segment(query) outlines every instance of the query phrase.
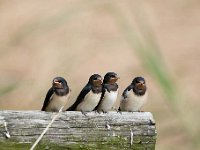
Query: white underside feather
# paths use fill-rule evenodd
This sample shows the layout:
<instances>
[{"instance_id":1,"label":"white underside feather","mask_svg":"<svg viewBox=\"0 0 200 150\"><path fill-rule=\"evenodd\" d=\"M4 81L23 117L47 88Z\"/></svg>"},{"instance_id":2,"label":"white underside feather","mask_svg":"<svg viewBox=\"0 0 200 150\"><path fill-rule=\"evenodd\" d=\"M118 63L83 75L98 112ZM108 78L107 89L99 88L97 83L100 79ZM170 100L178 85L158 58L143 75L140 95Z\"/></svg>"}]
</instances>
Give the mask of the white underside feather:
<instances>
[{"instance_id":1,"label":"white underside feather","mask_svg":"<svg viewBox=\"0 0 200 150\"><path fill-rule=\"evenodd\" d=\"M54 93L53 94L50 99L50 102L46 108L46 111L54 111L58 112L62 106L65 106L69 98L70 94L68 94L64 96L59 96Z\"/></svg>"},{"instance_id":2,"label":"white underside feather","mask_svg":"<svg viewBox=\"0 0 200 150\"><path fill-rule=\"evenodd\" d=\"M111 109L115 103L118 95L118 90L116 91L112 91L108 92L106 89L104 97L101 103L98 107L97 109L98 111L102 111L106 112L110 110L111 110Z\"/></svg>"},{"instance_id":3,"label":"white underside feather","mask_svg":"<svg viewBox=\"0 0 200 150\"><path fill-rule=\"evenodd\" d=\"M122 98L120 102L120 107L121 111L140 111L141 108L145 103L147 99L147 91L144 95L140 96L135 95L135 93L131 90L132 91L127 91L127 98L124 99L123 95Z\"/></svg>"},{"instance_id":4,"label":"white underside feather","mask_svg":"<svg viewBox=\"0 0 200 150\"><path fill-rule=\"evenodd\" d=\"M85 97L83 101L77 106L76 110L79 111L92 111L98 104L100 100L101 94L101 93L96 94L91 91L85 96Z\"/></svg>"}]
</instances>

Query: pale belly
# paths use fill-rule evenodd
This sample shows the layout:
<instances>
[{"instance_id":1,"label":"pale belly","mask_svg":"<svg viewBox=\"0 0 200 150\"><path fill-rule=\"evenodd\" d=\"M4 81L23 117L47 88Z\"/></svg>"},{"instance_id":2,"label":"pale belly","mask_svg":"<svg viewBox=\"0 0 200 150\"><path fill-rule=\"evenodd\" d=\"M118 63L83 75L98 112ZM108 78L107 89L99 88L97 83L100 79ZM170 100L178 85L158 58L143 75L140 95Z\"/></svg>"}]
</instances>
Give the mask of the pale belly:
<instances>
[{"instance_id":1,"label":"pale belly","mask_svg":"<svg viewBox=\"0 0 200 150\"><path fill-rule=\"evenodd\" d=\"M79 111L92 111L98 104L100 100L101 94L102 93L96 94L95 94L91 92L89 92L85 97L83 101L77 106L76 110Z\"/></svg>"},{"instance_id":2,"label":"pale belly","mask_svg":"<svg viewBox=\"0 0 200 150\"><path fill-rule=\"evenodd\" d=\"M122 98L122 99L120 103L120 109L123 111L140 111L141 108L145 103L147 99L147 93L144 94L146 95L140 96L135 95L132 91L129 91L128 95L127 93L127 98L125 99Z\"/></svg>"},{"instance_id":3,"label":"pale belly","mask_svg":"<svg viewBox=\"0 0 200 150\"><path fill-rule=\"evenodd\" d=\"M97 109L98 111L102 111L106 112L110 110L111 110L111 109L115 103L117 99L118 94L118 90L116 91L112 91L110 92L106 91L103 99L101 103L98 107Z\"/></svg>"},{"instance_id":4,"label":"pale belly","mask_svg":"<svg viewBox=\"0 0 200 150\"><path fill-rule=\"evenodd\" d=\"M46 111L50 111L57 112L59 111L61 107L65 106L69 98L69 94L65 96L59 96L55 94L53 94L53 97L52 95L51 100L46 109Z\"/></svg>"}]
</instances>

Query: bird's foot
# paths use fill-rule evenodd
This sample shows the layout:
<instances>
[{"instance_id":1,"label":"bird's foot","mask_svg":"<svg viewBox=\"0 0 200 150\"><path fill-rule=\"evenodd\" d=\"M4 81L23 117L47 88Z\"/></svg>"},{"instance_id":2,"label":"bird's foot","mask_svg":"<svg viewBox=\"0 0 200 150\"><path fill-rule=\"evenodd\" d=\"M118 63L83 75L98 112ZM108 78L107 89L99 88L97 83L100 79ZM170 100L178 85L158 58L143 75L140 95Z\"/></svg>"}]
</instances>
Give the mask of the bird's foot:
<instances>
[{"instance_id":1,"label":"bird's foot","mask_svg":"<svg viewBox=\"0 0 200 150\"><path fill-rule=\"evenodd\" d=\"M84 116L87 117L87 115L85 114L88 114L84 111L81 111Z\"/></svg>"},{"instance_id":2,"label":"bird's foot","mask_svg":"<svg viewBox=\"0 0 200 150\"><path fill-rule=\"evenodd\" d=\"M122 116L122 112L120 108L120 106L118 109L114 107L113 107L115 111L116 109L116 112L121 114Z\"/></svg>"},{"instance_id":3,"label":"bird's foot","mask_svg":"<svg viewBox=\"0 0 200 150\"><path fill-rule=\"evenodd\" d=\"M145 111L139 110L137 111L139 112L143 112Z\"/></svg>"},{"instance_id":4,"label":"bird's foot","mask_svg":"<svg viewBox=\"0 0 200 150\"><path fill-rule=\"evenodd\" d=\"M102 110L103 114L105 114L109 112L107 111Z\"/></svg>"},{"instance_id":5,"label":"bird's foot","mask_svg":"<svg viewBox=\"0 0 200 150\"><path fill-rule=\"evenodd\" d=\"M118 109L117 108L113 106L112 109L116 111L117 112L120 110Z\"/></svg>"},{"instance_id":6,"label":"bird's foot","mask_svg":"<svg viewBox=\"0 0 200 150\"><path fill-rule=\"evenodd\" d=\"M99 111L98 110L94 110L95 113L99 113Z\"/></svg>"}]
</instances>

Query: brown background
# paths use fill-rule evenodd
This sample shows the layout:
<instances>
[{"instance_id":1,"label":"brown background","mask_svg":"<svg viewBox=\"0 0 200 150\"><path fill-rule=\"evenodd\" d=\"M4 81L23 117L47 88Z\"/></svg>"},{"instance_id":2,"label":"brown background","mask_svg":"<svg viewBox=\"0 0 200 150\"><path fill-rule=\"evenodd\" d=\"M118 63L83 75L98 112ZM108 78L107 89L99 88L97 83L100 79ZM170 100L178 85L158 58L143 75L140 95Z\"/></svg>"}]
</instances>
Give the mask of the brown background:
<instances>
[{"instance_id":1,"label":"brown background","mask_svg":"<svg viewBox=\"0 0 200 150\"><path fill-rule=\"evenodd\" d=\"M55 76L61 76L65 77L72 90L72 94L71 99L68 105L72 104L78 94L88 80L89 76L94 73L98 73L102 75L109 71L114 71L118 73L121 78L119 81L120 89L120 95L123 90L131 81L134 77L139 75L144 76L147 82L149 97L148 102L142 110L153 112L157 125L158 135L157 150L179 150L198 149L199 131L199 116L200 94L199 90L200 80L199 76L200 52L199 48L200 30L200 2L197 0L178 0L160 1L156 0L140 1L108 1L104 0L98 1L66 0L68 1L60 0L55 1L49 0L38 1L30 0L14 0L10 1L2 0L0 2L0 93L0 108L5 109L28 110L36 110L41 109L47 90L50 88L52 80ZM166 65L166 69L170 76L178 94L177 102L172 102L164 96L165 94L152 73L143 65L143 61L136 51L127 40L124 35L126 28L123 30L118 19L120 13L141 37L146 33L139 30L138 18L145 21L151 27L154 39L158 44L162 59ZM122 25L125 20L121 20ZM118 106L120 98L116 104Z\"/></svg>"}]
</instances>

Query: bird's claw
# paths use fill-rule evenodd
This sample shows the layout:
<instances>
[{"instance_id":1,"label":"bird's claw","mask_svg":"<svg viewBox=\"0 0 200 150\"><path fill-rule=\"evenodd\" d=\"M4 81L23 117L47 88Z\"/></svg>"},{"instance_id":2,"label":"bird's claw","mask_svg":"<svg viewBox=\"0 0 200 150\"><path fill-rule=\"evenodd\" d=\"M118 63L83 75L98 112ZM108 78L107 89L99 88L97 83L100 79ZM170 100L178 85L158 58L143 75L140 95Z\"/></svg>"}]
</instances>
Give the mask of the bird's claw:
<instances>
[{"instance_id":1,"label":"bird's claw","mask_svg":"<svg viewBox=\"0 0 200 150\"><path fill-rule=\"evenodd\" d=\"M87 115L87 113L83 111L81 111L84 116L87 117L86 113Z\"/></svg>"}]
</instances>

